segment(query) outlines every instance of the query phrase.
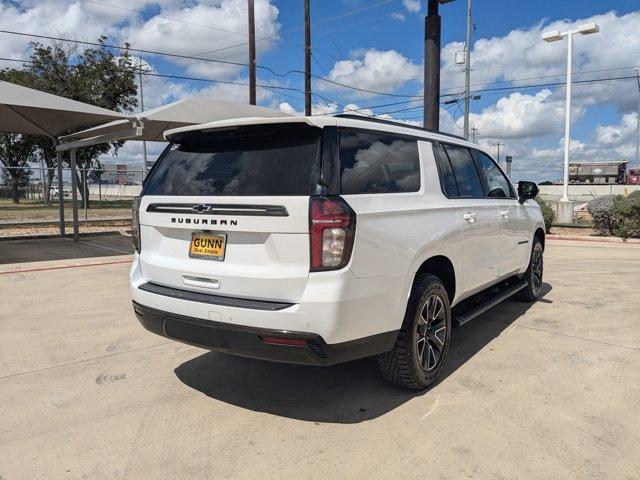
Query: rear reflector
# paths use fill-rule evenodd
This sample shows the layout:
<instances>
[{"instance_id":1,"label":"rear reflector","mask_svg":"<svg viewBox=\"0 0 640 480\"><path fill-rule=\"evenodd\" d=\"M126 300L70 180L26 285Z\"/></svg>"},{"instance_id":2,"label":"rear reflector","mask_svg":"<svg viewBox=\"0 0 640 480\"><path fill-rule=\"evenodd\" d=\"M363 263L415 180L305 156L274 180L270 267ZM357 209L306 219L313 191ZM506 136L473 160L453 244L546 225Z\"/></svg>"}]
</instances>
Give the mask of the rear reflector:
<instances>
[{"instance_id":1,"label":"rear reflector","mask_svg":"<svg viewBox=\"0 0 640 480\"><path fill-rule=\"evenodd\" d=\"M268 337L260 336L261 340L265 343L269 344L278 345L295 346L304 347L308 346L307 341L308 340L291 338L273 337Z\"/></svg>"}]
</instances>

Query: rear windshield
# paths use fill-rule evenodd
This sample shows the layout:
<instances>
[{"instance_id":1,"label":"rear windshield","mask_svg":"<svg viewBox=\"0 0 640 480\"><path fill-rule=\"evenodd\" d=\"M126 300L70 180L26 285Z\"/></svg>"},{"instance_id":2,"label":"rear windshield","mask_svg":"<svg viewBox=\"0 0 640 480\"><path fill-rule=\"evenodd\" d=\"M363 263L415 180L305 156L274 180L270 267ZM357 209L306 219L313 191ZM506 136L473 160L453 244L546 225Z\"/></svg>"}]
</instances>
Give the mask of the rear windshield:
<instances>
[{"instance_id":1,"label":"rear windshield","mask_svg":"<svg viewBox=\"0 0 640 480\"><path fill-rule=\"evenodd\" d=\"M144 195L205 196L241 196L310 195L312 172L320 137L320 130L306 125L283 125L253 126L215 132L188 132L179 137L167 148L158 161L145 185Z\"/></svg>"}]
</instances>

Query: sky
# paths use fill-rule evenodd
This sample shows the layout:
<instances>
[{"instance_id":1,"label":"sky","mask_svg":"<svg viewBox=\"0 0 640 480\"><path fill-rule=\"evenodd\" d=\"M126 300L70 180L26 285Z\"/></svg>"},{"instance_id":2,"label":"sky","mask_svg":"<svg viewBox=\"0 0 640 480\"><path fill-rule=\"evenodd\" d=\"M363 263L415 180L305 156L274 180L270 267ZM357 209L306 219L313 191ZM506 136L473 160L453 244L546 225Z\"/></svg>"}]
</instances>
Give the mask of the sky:
<instances>
[{"instance_id":1,"label":"sky","mask_svg":"<svg viewBox=\"0 0 640 480\"><path fill-rule=\"evenodd\" d=\"M513 179L556 180L562 176L567 41L548 43L542 40L543 31L563 30L594 21L600 26L600 33L574 38L571 161L628 160L635 162L637 112L639 91L635 68L640 62L640 0L541 0L526 2L507 0L475 0L473 7L473 34L471 53L471 91L481 99L471 101L470 122L479 144L495 157L499 142L502 165L506 154L513 157ZM162 55L138 54L152 75L144 80L144 104L150 108L191 96L205 96L248 103L247 70L247 0L30 0L0 1L0 30L92 41L105 34L113 45L128 42L136 48L209 59L214 61L179 59ZM311 0L314 114L331 114L345 111L382 116L420 126L426 0ZM259 104L299 115L304 109L303 93L304 45L303 0L255 0ZM455 53L463 49L466 29L466 0L456 0L440 7L442 19L441 90L443 104L440 114L442 131L462 134L463 67L454 63ZM30 55L29 37L0 32L0 58L23 59ZM102 161L142 165L141 143L129 141L117 156L108 156ZM157 156L163 144L150 144L149 157ZM20 63L0 59L0 67L14 67ZM191 77L199 80L183 80L155 75Z\"/></svg>"}]
</instances>

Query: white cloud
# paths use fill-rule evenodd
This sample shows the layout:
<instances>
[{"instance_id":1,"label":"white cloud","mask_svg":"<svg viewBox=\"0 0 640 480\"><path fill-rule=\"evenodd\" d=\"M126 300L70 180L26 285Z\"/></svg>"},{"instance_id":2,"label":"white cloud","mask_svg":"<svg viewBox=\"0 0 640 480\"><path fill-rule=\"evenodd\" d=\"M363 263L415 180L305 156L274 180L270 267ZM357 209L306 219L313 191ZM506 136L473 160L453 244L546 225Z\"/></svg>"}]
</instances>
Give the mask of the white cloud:
<instances>
[{"instance_id":1,"label":"white cloud","mask_svg":"<svg viewBox=\"0 0 640 480\"><path fill-rule=\"evenodd\" d=\"M0 28L83 40L94 41L101 35L108 36L112 44L127 41L135 48L186 55L194 55L240 63L247 63L247 32L247 0L186 1L158 0L131 0L121 8L87 2L58 0L28 0L0 4ZM278 21L279 10L268 0L255 0L256 35L258 55L274 48L279 38L280 25ZM183 67L190 74L226 79L238 75L243 66L211 62L175 59L164 57L164 61L170 61ZM30 54L29 38L4 34L0 49L0 56L10 58L25 58ZM130 10L141 11L153 5L154 15L146 19ZM8 62L3 62L0 66L9 66Z\"/></svg>"},{"instance_id":2,"label":"white cloud","mask_svg":"<svg viewBox=\"0 0 640 480\"><path fill-rule=\"evenodd\" d=\"M421 8L421 1L419 0L403 0L403 4L405 8L409 11L413 13L417 13L420 12Z\"/></svg>"},{"instance_id":3,"label":"white cloud","mask_svg":"<svg viewBox=\"0 0 640 480\"><path fill-rule=\"evenodd\" d=\"M557 134L562 131L565 115L565 107L564 100L557 97L547 88L532 95L518 92L513 93L506 97L501 98L494 104L484 109L479 113L470 113L469 124L479 129L485 137L500 139L519 138L529 138ZM584 114L584 108L576 105L572 112L572 117L575 121Z\"/></svg>"},{"instance_id":4,"label":"white cloud","mask_svg":"<svg viewBox=\"0 0 640 480\"><path fill-rule=\"evenodd\" d=\"M248 62L247 36L247 2L243 0L222 0L211 4L207 2L173 6L163 9L161 13L147 20L132 24L125 30L127 38L137 47L145 49L191 55L240 63ZM256 38L259 40L256 45L258 53L265 52L273 48L277 42L280 25L277 21L279 10L267 0L256 0L255 5ZM175 60L191 74L220 78L229 78L237 74L243 67L229 64L191 60Z\"/></svg>"},{"instance_id":5,"label":"white cloud","mask_svg":"<svg viewBox=\"0 0 640 480\"><path fill-rule=\"evenodd\" d=\"M323 103L321 104L312 104L312 115L332 115L338 111L338 105L334 103ZM298 111L291 105L287 102L282 102L278 104L276 108L285 113L300 116L304 116L304 111Z\"/></svg>"},{"instance_id":6,"label":"white cloud","mask_svg":"<svg viewBox=\"0 0 640 480\"><path fill-rule=\"evenodd\" d=\"M354 51L350 59L336 62L326 78L339 83L356 86L363 89L375 91L391 92L411 81L422 77L422 67L416 64L400 53L394 50L382 51L374 49L364 51ZM319 81L319 87L324 91L329 91L334 89L345 90L345 88ZM372 95L361 91L364 97Z\"/></svg>"},{"instance_id":7,"label":"white cloud","mask_svg":"<svg viewBox=\"0 0 640 480\"><path fill-rule=\"evenodd\" d=\"M472 68L472 85L504 80L509 81L525 79L521 84L555 82L564 82L566 70L566 41L548 43L542 40L542 32L549 30L566 30L583 23L594 22L599 24L601 32L595 35L577 36L574 42L574 71L577 79L598 78L633 74L632 66L640 63L640 35L636 34L640 21L640 11L618 16L614 11L573 21L562 20L545 24L541 22L528 28L511 30L506 36L479 39L474 43L471 56ZM584 106L613 102L620 111L629 111L635 108L634 85L632 81L585 84L575 84L573 92L575 101ZM464 48L463 42L452 42L444 46L442 53L442 85L445 90L459 91L464 82L464 71L462 66L454 64L454 53ZM580 71L595 71L588 75L580 75ZM618 67L630 67L625 70Z\"/></svg>"},{"instance_id":8,"label":"white cloud","mask_svg":"<svg viewBox=\"0 0 640 480\"><path fill-rule=\"evenodd\" d=\"M406 18L404 14L400 12L394 12L390 15L393 20L400 21L404 21Z\"/></svg>"}]
</instances>

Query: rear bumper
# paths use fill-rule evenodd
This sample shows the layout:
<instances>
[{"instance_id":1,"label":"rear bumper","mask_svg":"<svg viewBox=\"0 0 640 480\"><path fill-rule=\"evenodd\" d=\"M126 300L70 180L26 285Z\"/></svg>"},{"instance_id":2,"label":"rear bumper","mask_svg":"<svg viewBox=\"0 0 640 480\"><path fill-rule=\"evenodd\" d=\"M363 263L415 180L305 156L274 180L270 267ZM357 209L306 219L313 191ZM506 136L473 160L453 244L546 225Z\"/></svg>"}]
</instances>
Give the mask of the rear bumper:
<instances>
[{"instance_id":1,"label":"rear bumper","mask_svg":"<svg viewBox=\"0 0 640 480\"><path fill-rule=\"evenodd\" d=\"M130 274L132 299L138 304L159 311L202 320L243 327L299 332L320 336L328 345L340 344L392 331L399 331L406 307L405 277L384 277L358 278L348 269L332 272L317 272L310 274L302 296L294 299L285 297L270 299L260 299L260 292L256 290L254 299L238 298L223 288L212 291L187 286L170 288L151 284L152 279L144 276L136 253Z\"/></svg>"},{"instance_id":2,"label":"rear bumper","mask_svg":"<svg viewBox=\"0 0 640 480\"><path fill-rule=\"evenodd\" d=\"M248 357L279 362L310 365L326 366L366 357L389 351L394 345L397 335L397 331L382 333L355 340L334 344L327 344L320 335L304 332L259 328L212 321L158 310L144 306L134 301L133 307L137 317L143 327L152 332L181 342L212 350ZM263 342L262 337L272 337L305 340L306 346L276 345Z\"/></svg>"}]
</instances>

